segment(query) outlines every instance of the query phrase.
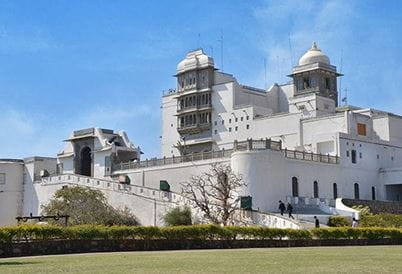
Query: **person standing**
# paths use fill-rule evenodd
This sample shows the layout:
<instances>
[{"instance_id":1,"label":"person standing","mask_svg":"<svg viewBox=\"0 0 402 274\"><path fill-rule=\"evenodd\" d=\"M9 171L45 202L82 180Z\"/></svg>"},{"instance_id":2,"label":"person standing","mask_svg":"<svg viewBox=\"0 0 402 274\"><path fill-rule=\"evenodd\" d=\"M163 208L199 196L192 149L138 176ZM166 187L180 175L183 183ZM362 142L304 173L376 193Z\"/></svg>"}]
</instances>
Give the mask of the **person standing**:
<instances>
[{"instance_id":1,"label":"person standing","mask_svg":"<svg viewBox=\"0 0 402 274\"><path fill-rule=\"evenodd\" d=\"M358 227L358 220L354 218L352 220L352 227L355 227L353 228Z\"/></svg>"},{"instance_id":2,"label":"person standing","mask_svg":"<svg viewBox=\"0 0 402 274\"><path fill-rule=\"evenodd\" d=\"M284 203L280 200L279 203L279 208L281 215L282 217L283 215L283 214L286 209L286 207Z\"/></svg>"},{"instance_id":3,"label":"person standing","mask_svg":"<svg viewBox=\"0 0 402 274\"><path fill-rule=\"evenodd\" d=\"M320 227L320 223L318 218L316 217L318 216L314 216L315 222L315 228L319 228Z\"/></svg>"},{"instance_id":4,"label":"person standing","mask_svg":"<svg viewBox=\"0 0 402 274\"><path fill-rule=\"evenodd\" d=\"M293 210L293 206L289 203L288 202L287 209L289 216L289 218L295 219L294 218L292 214Z\"/></svg>"}]
</instances>

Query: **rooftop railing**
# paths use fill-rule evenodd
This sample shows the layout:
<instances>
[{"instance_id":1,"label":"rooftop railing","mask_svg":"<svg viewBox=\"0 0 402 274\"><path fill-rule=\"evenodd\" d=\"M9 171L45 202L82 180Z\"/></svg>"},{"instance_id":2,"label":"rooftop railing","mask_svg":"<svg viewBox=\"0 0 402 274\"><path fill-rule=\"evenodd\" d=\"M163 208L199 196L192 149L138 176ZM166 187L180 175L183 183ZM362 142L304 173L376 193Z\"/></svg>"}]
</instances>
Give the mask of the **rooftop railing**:
<instances>
[{"instance_id":1,"label":"rooftop railing","mask_svg":"<svg viewBox=\"0 0 402 274\"><path fill-rule=\"evenodd\" d=\"M118 163L113 166L113 171L144 168L175 164L212 159L229 158L233 152L238 151L268 150L279 151L283 153L284 157L292 159L317 162L329 164L339 164L340 160L338 156L319 154L309 152L293 150L283 149L281 141L276 141L269 139L261 139L257 140L249 139L245 141L240 141L234 140L233 149L225 150L203 152L187 154L187 155L167 157L148 159L141 161L134 162Z\"/></svg>"}]
</instances>

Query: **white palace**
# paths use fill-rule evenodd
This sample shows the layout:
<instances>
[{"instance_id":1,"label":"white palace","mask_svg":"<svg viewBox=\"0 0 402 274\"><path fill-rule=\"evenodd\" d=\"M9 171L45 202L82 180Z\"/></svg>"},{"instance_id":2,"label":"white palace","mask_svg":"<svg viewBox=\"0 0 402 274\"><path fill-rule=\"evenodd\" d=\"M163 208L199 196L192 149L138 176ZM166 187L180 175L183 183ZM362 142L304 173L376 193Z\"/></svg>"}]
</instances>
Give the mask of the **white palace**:
<instances>
[{"instance_id":1,"label":"white palace","mask_svg":"<svg viewBox=\"0 0 402 274\"><path fill-rule=\"evenodd\" d=\"M231 166L234 171L242 176L247 185L238 195L252 197L252 211L242 213L242 218L248 218L251 223L277 227L299 227L302 220L311 220L312 214L324 219L331 215L355 216L357 212L342 204L342 198L387 201L402 201L402 117L385 111L351 106L339 106L338 97L337 77L342 76L324 53L314 44L302 57L289 75L291 81L282 85L275 84L267 90L246 86L239 83L234 76L220 71L215 67L213 59L200 50L191 51L176 67L177 89L170 91L162 97L162 119L161 158L141 159L141 150L131 142L125 132L94 128L74 131L66 141L65 149L56 158L36 157L0 160L0 225L13 224L16 216L36 215L41 214L41 205L46 204L57 189L71 185L80 185L98 189L104 192L111 204L116 207L128 206L144 225L163 225L162 217L169 207L192 203L181 196L181 183L209 169L212 163L223 163ZM278 200L291 202L296 206L297 221L290 220L277 214ZM171 189L162 188L161 182L168 183Z\"/></svg>"}]
</instances>

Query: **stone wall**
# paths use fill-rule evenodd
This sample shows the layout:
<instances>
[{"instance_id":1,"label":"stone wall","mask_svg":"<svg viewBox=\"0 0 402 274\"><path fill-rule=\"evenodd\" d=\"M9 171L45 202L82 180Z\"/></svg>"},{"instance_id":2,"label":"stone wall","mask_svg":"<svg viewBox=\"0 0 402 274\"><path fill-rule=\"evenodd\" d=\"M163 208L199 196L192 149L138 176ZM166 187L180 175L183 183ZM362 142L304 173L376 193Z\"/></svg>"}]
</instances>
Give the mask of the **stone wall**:
<instances>
[{"instance_id":1,"label":"stone wall","mask_svg":"<svg viewBox=\"0 0 402 274\"><path fill-rule=\"evenodd\" d=\"M256 248L279 247L301 247L324 246L352 246L375 245L402 245L402 239L392 239L386 238L384 239L362 239L314 240L210 240L206 241L198 240L63 240L41 241L14 243L0 243L0 257L9 257L30 256L79 253L100 252L135 251L175 250L200 249L218 249L241 248Z\"/></svg>"},{"instance_id":2,"label":"stone wall","mask_svg":"<svg viewBox=\"0 0 402 274\"><path fill-rule=\"evenodd\" d=\"M402 202L379 201L367 200L344 199L343 199L342 200L342 201L346 206L351 207L360 205L367 206L368 206L371 212L375 214L382 213L402 214Z\"/></svg>"}]
</instances>

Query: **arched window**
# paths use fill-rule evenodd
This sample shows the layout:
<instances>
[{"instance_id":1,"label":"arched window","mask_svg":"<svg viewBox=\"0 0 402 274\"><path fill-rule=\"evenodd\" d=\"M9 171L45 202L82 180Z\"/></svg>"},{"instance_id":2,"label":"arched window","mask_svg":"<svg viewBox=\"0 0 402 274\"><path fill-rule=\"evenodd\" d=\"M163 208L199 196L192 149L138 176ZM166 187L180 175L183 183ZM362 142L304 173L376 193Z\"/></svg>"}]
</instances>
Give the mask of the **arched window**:
<instances>
[{"instance_id":1,"label":"arched window","mask_svg":"<svg viewBox=\"0 0 402 274\"><path fill-rule=\"evenodd\" d=\"M319 182L315 181L313 183L313 194L314 196L312 197L317 198L319 197L318 183Z\"/></svg>"},{"instance_id":2,"label":"arched window","mask_svg":"<svg viewBox=\"0 0 402 274\"><path fill-rule=\"evenodd\" d=\"M356 199L360 199L359 190L359 185L360 184L356 183L354 185L354 198Z\"/></svg>"},{"instance_id":3,"label":"arched window","mask_svg":"<svg viewBox=\"0 0 402 274\"><path fill-rule=\"evenodd\" d=\"M298 179L296 177L292 177L292 195L293 197L297 197L299 196L298 189Z\"/></svg>"},{"instance_id":4,"label":"arched window","mask_svg":"<svg viewBox=\"0 0 402 274\"><path fill-rule=\"evenodd\" d=\"M375 188L374 185L371 189L372 193L372 200L376 200L376 195Z\"/></svg>"},{"instance_id":5,"label":"arched window","mask_svg":"<svg viewBox=\"0 0 402 274\"><path fill-rule=\"evenodd\" d=\"M91 153L91 149L88 147L84 147L81 151L81 161L80 163L81 167L80 174L86 176L92 176L92 164Z\"/></svg>"},{"instance_id":6,"label":"arched window","mask_svg":"<svg viewBox=\"0 0 402 274\"><path fill-rule=\"evenodd\" d=\"M333 198L336 199L338 198L338 193L337 184L335 183L333 183Z\"/></svg>"}]
</instances>

